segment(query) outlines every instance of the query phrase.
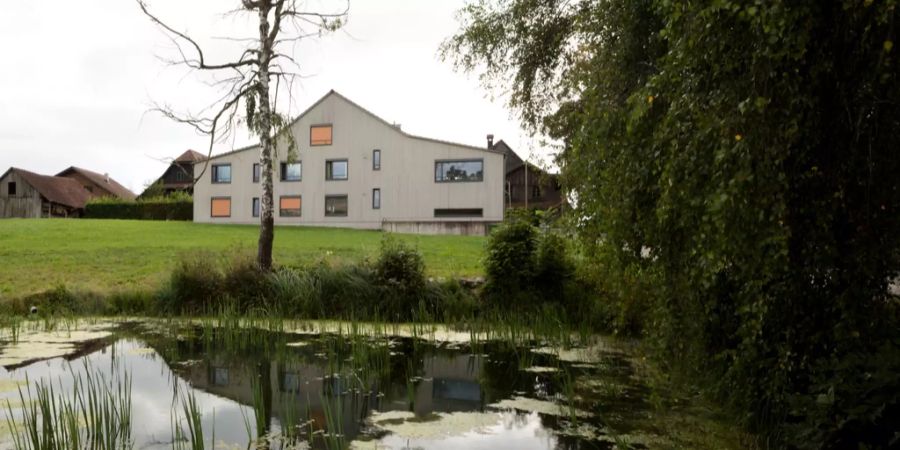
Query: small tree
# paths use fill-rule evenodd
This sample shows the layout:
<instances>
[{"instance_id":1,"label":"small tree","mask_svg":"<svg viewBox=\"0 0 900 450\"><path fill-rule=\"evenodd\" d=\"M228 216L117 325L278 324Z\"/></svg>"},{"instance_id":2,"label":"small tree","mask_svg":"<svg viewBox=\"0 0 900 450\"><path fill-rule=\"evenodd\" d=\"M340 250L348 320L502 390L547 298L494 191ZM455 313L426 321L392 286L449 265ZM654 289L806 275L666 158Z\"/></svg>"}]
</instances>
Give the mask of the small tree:
<instances>
[{"instance_id":1,"label":"small tree","mask_svg":"<svg viewBox=\"0 0 900 450\"><path fill-rule=\"evenodd\" d=\"M166 106L158 106L154 109L174 121L186 124L209 137L208 158L212 153L214 144L223 140L240 124L245 124L251 133L259 138L262 193L260 204L260 233L258 245L257 262L264 271L271 268L274 236L273 197L273 158L277 137L283 137L290 159L296 154L296 145L290 132L281 133L289 120L277 110L277 97L281 88L287 89L289 95L294 78L298 76L296 62L290 51L291 46L303 39L339 29L343 24L349 8L349 0L341 1L341 7L333 12L309 11L302 9L302 2L295 0L239 0L238 7L227 14L253 16L258 22L258 36L248 38L232 37L233 41L243 43L243 47L238 57L226 62L214 63L207 60L203 48L190 36L173 28L151 13L145 0L136 0L143 13L164 30L178 49L179 58L171 63L185 66L196 71L228 75L214 84L224 88L225 94L201 115L181 114ZM204 174L208 166L208 159L194 183Z\"/></svg>"}]
</instances>

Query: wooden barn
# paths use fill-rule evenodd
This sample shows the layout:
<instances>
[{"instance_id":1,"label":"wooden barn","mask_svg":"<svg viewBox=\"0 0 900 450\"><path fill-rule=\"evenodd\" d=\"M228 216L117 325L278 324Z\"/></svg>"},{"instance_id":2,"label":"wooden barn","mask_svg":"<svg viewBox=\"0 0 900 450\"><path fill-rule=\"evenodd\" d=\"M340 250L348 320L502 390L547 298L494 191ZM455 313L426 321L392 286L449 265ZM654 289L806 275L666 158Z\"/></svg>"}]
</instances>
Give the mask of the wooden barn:
<instances>
[{"instance_id":1,"label":"wooden barn","mask_svg":"<svg viewBox=\"0 0 900 450\"><path fill-rule=\"evenodd\" d=\"M0 218L12 218L79 217L91 195L80 182L72 178L41 175L18 168L10 168L0 179Z\"/></svg>"}]
</instances>

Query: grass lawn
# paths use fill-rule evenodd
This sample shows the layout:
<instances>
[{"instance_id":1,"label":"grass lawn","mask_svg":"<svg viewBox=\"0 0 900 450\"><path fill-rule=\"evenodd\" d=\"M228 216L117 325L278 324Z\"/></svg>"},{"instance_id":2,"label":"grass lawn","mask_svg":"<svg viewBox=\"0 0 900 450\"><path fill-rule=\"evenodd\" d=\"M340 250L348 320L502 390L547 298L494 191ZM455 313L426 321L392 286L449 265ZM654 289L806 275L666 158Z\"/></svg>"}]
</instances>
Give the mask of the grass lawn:
<instances>
[{"instance_id":1,"label":"grass lawn","mask_svg":"<svg viewBox=\"0 0 900 450\"><path fill-rule=\"evenodd\" d=\"M171 268L181 255L201 250L215 252L243 251L255 254L259 228L252 226L197 224L189 222L39 219L0 219L0 297L17 297L49 289L61 284L73 288L104 292L122 289L153 287L168 277ZM302 265L325 259L332 263L356 261L377 254L383 234L378 231L298 227L277 227L274 248L276 264ZM427 272L433 276L465 276L480 275L484 238L475 236L438 236L396 235L402 239L416 245L425 257Z\"/></svg>"}]
</instances>

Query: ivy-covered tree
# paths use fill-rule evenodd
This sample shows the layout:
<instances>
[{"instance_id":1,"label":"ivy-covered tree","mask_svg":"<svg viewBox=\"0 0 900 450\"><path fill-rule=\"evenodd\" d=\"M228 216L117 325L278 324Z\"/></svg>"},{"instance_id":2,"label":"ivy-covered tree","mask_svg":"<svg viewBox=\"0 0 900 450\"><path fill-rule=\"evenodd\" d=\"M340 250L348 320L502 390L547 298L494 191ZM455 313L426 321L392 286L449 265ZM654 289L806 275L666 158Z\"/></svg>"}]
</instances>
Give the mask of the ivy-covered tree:
<instances>
[{"instance_id":1,"label":"ivy-covered tree","mask_svg":"<svg viewBox=\"0 0 900 450\"><path fill-rule=\"evenodd\" d=\"M487 86L509 92L510 103L530 130L562 141L558 159L566 185L573 193L581 239L619 310L623 326L637 324L672 373L693 376L742 413L748 425L800 447L856 448L859 443L880 447L900 444L900 306L888 287L900 269L900 81L894 44L898 17L897 0L857 0L774 2L725 0L704 2L656 0L480 0L461 10L462 29L444 43L443 55L464 70L478 72Z\"/></svg>"}]
</instances>

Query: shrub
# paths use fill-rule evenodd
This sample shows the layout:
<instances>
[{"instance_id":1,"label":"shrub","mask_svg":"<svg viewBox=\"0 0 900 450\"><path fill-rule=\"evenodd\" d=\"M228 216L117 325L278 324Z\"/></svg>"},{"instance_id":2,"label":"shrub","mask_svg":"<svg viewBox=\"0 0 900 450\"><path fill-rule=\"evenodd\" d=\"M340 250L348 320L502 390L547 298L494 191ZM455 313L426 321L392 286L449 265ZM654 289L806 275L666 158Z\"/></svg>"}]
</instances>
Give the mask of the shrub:
<instances>
[{"instance_id":1,"label":"shrub","mask_svg":"<svg viewBox=\"0 0 900 450\"><path fill-rule=\"evenodd\" d=\"M486 300L493 306L514 306L508 304L524 296L532 285L535 274L535 252L537 241L537 229L525 221L514 220L503 224L495 229L491 234L487 242L485 260L486 282L485 290ZM506 305L500 305L501 301Z\"/></svg>"},{"instance_id":2,"label":"shrub","mask_svg":"<svg viewBox=\"0 0 900 450\"><path fill-rule=\"evenodd\" d=\"M109 219L153 220L179 220L188 221L193 220L193 200L188 194L177 193L167 197L155 197L130 201L109 197L93 198L85 207L84 217L88 218Z\"/></svg>"},{"instance_id":3,"label":"shrub","mask_svg":"<svg viewBox=\"0 0 900 450\"><path fill-rule=\"evenodd\" d=\"M181 258L172 273L169 284L160 297L163 302L162 310L172 313L200 313L210 311L222 297L225 284L224 276L221 270L214 262L218 260L214 255L207 253L201 253Z\"/></svg>"},{"instance_id":4,"label":"shrub","mask_svg":"<svg viewBox=\"0 0 900 450\"><path fill-rule=\"evenodd\" d=\"M398 316L407 317L410 311L419 307L419 303L426 298L425 293L426 283L424 259L418 251L401 241L387 237L382 242L380 254L374 266L376 284L383 289L381 306L382 310L394 317ZM436 305L425 305L430 311L434 311Z\"/></svg>"},{"instance_id":5,"label":"shrub","mask_svg":"<svg viewBox=\"0 0 900 450\"><path fill-rule=\"evenodd\" d=\"M224 268L222 282L222 292L219 296L228 296L240 312L246 312L251 309L266 307L263 300L269 297L270 284L266 272L260 269L253 256L239 250L230 253L233 255Z\"/></svg>"}]
</instances>

